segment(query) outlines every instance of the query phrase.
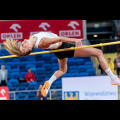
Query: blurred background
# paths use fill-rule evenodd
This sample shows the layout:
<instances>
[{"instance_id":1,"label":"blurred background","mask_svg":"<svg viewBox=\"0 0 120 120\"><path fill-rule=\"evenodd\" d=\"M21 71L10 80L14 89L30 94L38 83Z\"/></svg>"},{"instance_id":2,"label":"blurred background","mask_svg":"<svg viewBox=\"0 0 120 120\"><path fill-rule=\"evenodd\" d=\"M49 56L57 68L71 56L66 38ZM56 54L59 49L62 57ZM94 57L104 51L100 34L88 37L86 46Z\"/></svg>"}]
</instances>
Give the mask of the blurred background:
<instances>
[{"instance_id":1,"label":"blurred background","mask_svg":"<svg viewBox=\"0 0 120 120\"><path fill-rule=\"evenodd\" d=\"M50 54L35 55L24 57L8 58L4 59L0 59L0 65L1 69L4 69L8 71L7 78L5 79L5 83L1 84L1 86L8 86L8 99L11 100L119 100L120 98L119 86L115 85L114 86L110 84L110 80L108 76L102 71L100 66L96 58L92 57L86 57L70 58L68 61L68 70L66 74L54 82L47 97L43 98L41 95L40 91L45 81L50 79L50 78L55 71L59 69L58 62L56 56L52 53ZM60 36L66 37L77 38L86 38L83 42L84 44L88 45L104 43L118 41L120 40L120 20L21 20L5 21L1 20L0 23L0 56L5 56L10 55L3 45L3 43L6 38L10 38L17 39L21 41L28 38L32 34L34 34L43 31L52 32ZM120 68L119 61L119 57L120 45L110 45L112 46L99 47L97 48L102 50L105 58L108 63L114 74L119 76ZM34 48L33 52L46 51L44 50ZM1 94L0 99L3 99L4 95ZM2 77L2 72L1 75Z\"/></svg>"}]
</instances>

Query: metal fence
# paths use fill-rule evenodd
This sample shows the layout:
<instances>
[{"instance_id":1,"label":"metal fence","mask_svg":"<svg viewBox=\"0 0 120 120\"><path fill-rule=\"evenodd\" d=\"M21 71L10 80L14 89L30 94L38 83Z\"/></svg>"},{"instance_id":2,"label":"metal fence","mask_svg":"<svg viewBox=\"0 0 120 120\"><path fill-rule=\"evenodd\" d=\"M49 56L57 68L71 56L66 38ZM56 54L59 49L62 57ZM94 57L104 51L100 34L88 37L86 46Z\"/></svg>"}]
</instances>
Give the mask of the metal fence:
<instances>
[{"instance_id":1,"label":"metal fence","mask_svg":"<svg viewBox=\"0 0 120 120\"><path fill-rule=\"evenodd\" d=\"M19 91L9 91L9 96L10 100L62 100L62 89L51 89L49 92L48 96L44 98L41 96L41 91L39 90L33 90Z\"/></svg>"}]
</instances>

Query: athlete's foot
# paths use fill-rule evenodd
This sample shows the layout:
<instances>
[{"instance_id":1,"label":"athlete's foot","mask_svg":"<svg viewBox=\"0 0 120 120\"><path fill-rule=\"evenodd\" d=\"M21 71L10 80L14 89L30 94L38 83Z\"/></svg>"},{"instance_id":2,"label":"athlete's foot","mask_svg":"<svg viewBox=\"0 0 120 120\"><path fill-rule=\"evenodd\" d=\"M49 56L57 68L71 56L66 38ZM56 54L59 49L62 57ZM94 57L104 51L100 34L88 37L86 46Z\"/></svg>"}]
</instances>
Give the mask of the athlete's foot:
<instances>
[{"instance_id":1,"label":"athlete's foot","mask_svg":"<svg viewBox=\"0 0 120 120\"><path fill-rule=\"evenodd\" d=\"M47 80L42 88L41 93L43 97L46 97L49 91L50 87L50 85L48 81Z\"/></svg>"},{"instance_id":2,"label":"athlete's foot","mask_svg":"<svg viewBox=\"0 0 120 120\"><path fill-rule=\"evenodd\" d=\"M116 78L118 79L114 81L111 80L111 84L114 85L120 85L120 78Z\"/></svg>"}]
</instances>

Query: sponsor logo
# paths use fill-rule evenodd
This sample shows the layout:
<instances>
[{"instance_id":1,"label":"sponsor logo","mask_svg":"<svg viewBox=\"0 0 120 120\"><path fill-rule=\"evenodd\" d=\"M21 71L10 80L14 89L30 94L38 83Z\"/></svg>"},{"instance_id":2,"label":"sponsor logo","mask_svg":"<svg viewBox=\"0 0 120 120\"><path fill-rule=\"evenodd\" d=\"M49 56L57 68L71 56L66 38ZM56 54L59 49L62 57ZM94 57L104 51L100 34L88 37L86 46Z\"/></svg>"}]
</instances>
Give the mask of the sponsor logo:
<instances>
[{"instance_id":1,"label":"sponsor logo","mask_svg":"<svg viewBox=\"0 0 120 120\"><path fill-rule=\"evenodd\" d=\"M73 28L75 31L77 25L78 27L79 25L79 23L75 21L72 21L67 25Z\"/></svg>"},{"instance_id":2,"label":"sponsor logo","mask_svg":"<svg viewBox=\"0 0 120 120\"><path fill-rule=\"evenodd\" d=\"M77 26L78 27L81 25L79 23L75 21L71 21L68 25L68 27L72 28L74 30L63 30L59 31L59 36L66 37L80 37L81 35L81 30L77 30Z\"/></svg>"},{"instance_id":3,"label":"sponsor logo","mask_svg":"<svg viewBox=\"0 0 120 120\"><path fill-rule=\"evenodd\" d=\"M10 26L10 29L12 29L16 32L18 32L18 29L17 28L21 29L21 26L18 24L12 24L12 26Z\"/></svg>"},{"instance_id":4,"label":"sponsor logo","mask_svg":"<svg viewBox=\"0 0 120 120\"><path fill-rule=\"evenodd\" d=\"M22 28L21 27L19 24L12 24L9 29L13 30L15 32L13 33L1 33L1 40L5 40L10 38L15 39L23 39L23 35L22 32L19 32L17 31Z\"/></svg>"},{"instance_id":5,"label":"sponsor logo","mask_svg":"<svg viewBox=\"0 0 120 120\"><path fill-rule=\"evenodd\" d=\"M45 23L41 23L39 26L39 28L41 28L45 31L47 31L47 27L51 27L48 23L44 22Z\"/></svg>"},{"instance_id":6,"label":"sponsor logo","mask_svg":"<svg viewBox=\"0 0 120 120\"><path fill-rule=\"evenodd\" d=\"M0 87L0 100L9 100L8 87Z\"/></svg>"},{"instance_id":7,"label":"sponsor logo","mask_svg":"<svg viewBox=\"0 0 120 120\"><path fill-rule=\"evenodd\" d=\"M1 89L0 94L2 94L2 96L4 96L6 92L4 89Z\"/></svg>"},{"instance_id":8,"label":"sponsor logo","mask_svg":"<svg viewBox=\"0 0 120 120\"><path fill-rule=\"evenodd\" d=\"M68 92L64 92L64 100L79 100L79 91L66 91Z\"/></svg>"},{"instance_id":9,"label":"sponsor logo","mask_svg":"<svg viewBox=\"0 0 120 120\"><path fill-rule=\"evenodd\" d=\"M42 23L38 26L41 30L42 28L42 31L36 32L30 32L30 35L36 34L40 32L50 32L52 31L47 31L49 27L50 29L51 25L46 22L44 22Z\"/></svg>"}]
</instances>

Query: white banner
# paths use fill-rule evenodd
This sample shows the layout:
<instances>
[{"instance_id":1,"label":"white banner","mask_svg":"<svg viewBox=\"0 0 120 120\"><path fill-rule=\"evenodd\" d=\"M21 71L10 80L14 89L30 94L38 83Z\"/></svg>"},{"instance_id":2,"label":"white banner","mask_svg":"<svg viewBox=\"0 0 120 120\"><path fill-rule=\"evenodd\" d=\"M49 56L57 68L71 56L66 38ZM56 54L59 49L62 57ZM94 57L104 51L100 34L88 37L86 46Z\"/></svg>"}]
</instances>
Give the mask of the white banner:
<instances>
[{"instance_id":1,"label":"white banner","mask_svg":"<svg viewBox=\"0 0 120 120\"><path fill-rule=\"evenodd\" d=\"M62 81L62 99L65 100L118 100L118 85L111 85L110 79L109 76L97 76L93 77L77 77L71 78L73 77L67 78L63 78Z\"/></svg>"}]
</instances>

